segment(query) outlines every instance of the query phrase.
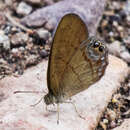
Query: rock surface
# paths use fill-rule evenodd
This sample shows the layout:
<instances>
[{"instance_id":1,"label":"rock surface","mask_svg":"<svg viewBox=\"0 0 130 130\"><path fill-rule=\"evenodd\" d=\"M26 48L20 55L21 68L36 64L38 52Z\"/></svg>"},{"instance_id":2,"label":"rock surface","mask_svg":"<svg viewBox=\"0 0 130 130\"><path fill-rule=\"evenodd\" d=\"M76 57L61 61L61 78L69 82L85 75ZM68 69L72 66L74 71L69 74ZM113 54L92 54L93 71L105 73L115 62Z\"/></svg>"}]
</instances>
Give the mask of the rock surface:
<instances>
[{"instance_id":1,"label":"rock surface","mask_svg":"<svg viewBox=\"0 0 130 130\"><path fill-rule=\"evenodd\" d=\"M78 129L79 130L89 130L95 128L99 119L111 98L112 94L116 91L119 86L120 88L120 82L124 81L124 78L128 75L129 69L126 63L120 59L113 56L109 55L109 64L107 68L106 72L102 79L98 82L85 91L78 94L72 97L72 99L75 103L79 112L86 120L81 119L77 114L71 104L60 104L60 122L57 126L57 117L56 106L49 106L48 110L49 109L53 110L53 112L49 112L45 110L45 103L41 103L34 107L29 106L36 103L45 93L37 94L31 94L33 93L27 94L28 93L20 94L13 94L14 91L18 90L39 91L43 91L47 92L46 78L47 62L48 61L44 61L36 66L29 69L20 77L7 77L0 81L0 102L1 100L0 107L0 129L3 130L16 130L14 129L21 130L23 129L28 130L59 130L63 129L72 130Z\"/></svg>"},{"instance_id":2,"label":"rock surface","mask_svg":"<svg viewBox=\"0 0 130 130\"><path fill-rule=\"evenodd\" d=\"M121 126L117 127L114 129L112 130L130 130L130 119L126 119L126 121L125 119Z\"/></svg>"},{"instance_id":3,"label":"rock surface","mask_svg":"<svg viewBox=\"0 0 130 130\"><path fill-rule=\"evenodd\" d=\"M53 29L54 28L62 16L63 16L68 13L75 13L81 16L82 18L85 22L88 27L89 32L93 34L94 35L96 33L95 30L104 10L104 8L106 0L72 0L66 1L68 0L64 0L52 5L45 8L40 9L36 11L30 15L23 18L21 22L24 24L29 25L27 26L32 26L36 27L44 25L46 26L50 26L48 27L53 26Z\"/></svg>"}]
</instances>

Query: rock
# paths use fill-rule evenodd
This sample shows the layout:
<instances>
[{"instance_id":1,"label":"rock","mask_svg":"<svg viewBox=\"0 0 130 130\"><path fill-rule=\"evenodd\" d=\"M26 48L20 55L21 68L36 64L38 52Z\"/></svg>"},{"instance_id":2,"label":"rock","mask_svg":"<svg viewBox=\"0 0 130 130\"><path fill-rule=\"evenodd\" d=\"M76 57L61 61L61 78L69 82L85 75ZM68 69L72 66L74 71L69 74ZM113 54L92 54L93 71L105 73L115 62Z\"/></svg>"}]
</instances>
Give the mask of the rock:
<instances>
[{"instance_id":1,"label":"rock","mask_svg":"<svg viewBox=\"0 0 130 130\"><path fill-rule=\"evenodd\" d=\"M27 56L26 61L26 67L33 66L31 65L36 65L38 62L38 56L31 54L33 55Z\"/></svg>"},{"instance_id":2,"label":"rock","mask_svg":"<svg viewBox=\"0 0 130 130\"><path fill-rule=\"evenodd\" d=\"M110 53L115 55L116 56L120 56L121 48L121 43L118 41L114 41L114 42L108 45L107 46L109 50Z\"/></svg>"},{"instance_id":3,"label":"rock","mask_svg":"<svg viewBox=\"0 0 130 130\"><path fill-rule=\"evenodd\" d=\"M63 1L57 2L56 4L49 6L45 7L34 12L31 15L27 16L21 20L21 23L26 25L31 26L37 27L48 24L49 22L50 26L51 24L54 30L54 28L61 18L62 17L67 13L75 13L81 16L84 21L86 24L88 28L90 34L94 35L96 33L95 29L96 30L98 24L103 13L106 0L81 0L68 0L70 1L65 0Z\"/></svg>"},{"instance_id":4,"label":"rock","mask_svg":"<svg viewBox=\"0 0 130 130\"><path fill-rule=\"evenodd\" d=\"M43 4L43 1L45 0L25 0L28 2L32 4L39 4L37 5Z\"/></svg>"},{"instance_id":5,"label":"rock","mask_svg":"<svg viewBox=\"0 0 130 130\"><path fill-rule=\"evenodd\" d=\"M116 114L113 110L107 109L107 112L111 120L111 121L115 121L117 115Z\"/></svg>"},{"instance_id":6,"label":"rock","mask_svg":"<svg viewBox=\"0 0 130 130\"><path fill-rule=\"evenodd\" d=\"M10 48L10 41L8 36L3 33L5 32L1 31L0 32L0 50L9 50Z\"/></svg>"},{"instance_id":7,"label":"rock","mask_svg":"<svg viewBox=\"0 0 130 130\"><path fill-rule=\"evenodd\" d=\"M129 49L130 49L130 37L126 37L128 38L124 38L124 42L126 47Z\"/></svg>"},{"instance_id":8,"label":"rock","mask_svg":"<svg viewBox=\"0 0 130 130\"><path fill-rule=\"evenodd\" d=\"M129 16L130 14L130 1L128 0L126 3L126 4L124 8L125 13Z\"/></svg>"},{"instance_id":9,"label":"rock","mask_svg":"<svg viewBox=\"0 0 130 130\"><path fill-rule=\"evenodd\" d=\"M125 119L123 123L119 126L113 129L114 130L130 130L130 119Z\"/></svg>"},{"instance_id":10,"label":"rock","mask_svg":"<svg viewBox=\"0 0 130 130\"><path fill-rule=\"evenodd\" d=\"M0 92L3 92L6 98L1 101L0 106L0 123L1 121L0 128L2 130L7 130L11 128L13 130L17 129L18 130L22 129L29 130L36 130L40 129L53 130L62 130L63 128L69 130L94 130L102 114L107 107L108 103L111 99L111 97L117 90L121 85L125 78L128 74L129 68L126 63L122 60L113 56L109 55L109 64L106 70L106 72L102 79L93 85L87 90L76 95L72 97L72 101L74 101L79 112L85 119L81 119L77 114L74 109L73 105L64 103L60 105L60 121L58 126L57 123L57 111L54 106L52 105L48 108L56 111L50 112L45 110L45 104L43 101L34 107L30 107L31 104L34 104L46 94L47 90L46 78L47 66L48 61L44 60L41 63L34 67L29 68L22 76L18 77L10 76L0 80ZM13 94L16 90L33 91L40 91L43 93L25 93ZM130 124L128 122L127 126ZM80 126L79 124L80 121ZM126 130L128 129L123 129Z\"/></svg>"},{"instance_id":11,"label":"rock","mask_svg":"<svg viewBox=\"0 0 130 130\"><path fill-rule=\"evenodd\" d=\"M3 12L0 11L0 28L1 26L1 25L5 24L6 20L5 16L4 16Z\"/></svg>"},{"instance_id":12,"label":"rock","mask_svg":"<svg viewBox=\"0 0 130 130\"><path fill-rule=\"evenodd\" d=\"M11 0L5 0L6 5L11 6L13 5L13 1Z\"/></svg>"},{"instance_id":13,"label":"rock","mask_svg":"<svg viewBox=\"0 0 130 130\"><path fill-rule=\"evenodd\" d=\"M126 62L130 63L130 53L127 51L125 51L121 53L120 56L120 57L126 61Z\"/></svg>"},{"instance_id":14,"label":"rock","mask_svg":"<svg viewBox=\"0 0 130 130\"><path fill-rule=\"evenodd\" d=\"M39 29L37 32L38 36L42 39L46 41L47 39L48 41L49 37L51 37L51 33L47 30L43 29Z\"/></svg>"},{"instance_id":15,"label":"rock","mask_svg":"<svg viewBox=\"0 0 130 130\"><path fill-rule=\"evenodd\" d=\"M28 38L28 34L22 32L18 32L20 33L17 33L13 35L12 34L11 40L11 44L15 46L21 45L25 44L28 40L29 36Z\"/></svg>"},{"instance_id":16,"label":"rock","mask_svg":"<svg viewBox=\"0 0 130 130\"><path fill-rule=\"evenodd\" d=\"M115 128L117 126L115 121L112 121L110 124L111 129L112 128Z\"/></svg>"},{"instance_id":17,"label":"rock","mask_svg":"<svg viewBox=\"0 0 130 130\"><path fill-rule=\"evenodd\" d=\"M40 51L40 55L43 59L44 58L48 56L48 52L44 49Z\"/></svg>"},{"instance_id":18,"label":"rock","mask_svg":"<svg viewBox=\"0 0 130 130\"><path fill-rule=\"evenodd\" d=\"M24 2L20 2L18 6L16 11L17 13L17 14L25 16L26 15L30 14L32 10L32 7L28 5L28 4Z\"/></svg>"},{"instance_id":19,"label":"rock","mask_svg":"<svg viewBox=\"0 0 130 130\"><path fill-rule=\"evenodd\" d=\"M40 5L41 6L48 5L52 5L54 3L53 0L25 0L28 2L32 4Z\"/></svg>"}]
</instances>

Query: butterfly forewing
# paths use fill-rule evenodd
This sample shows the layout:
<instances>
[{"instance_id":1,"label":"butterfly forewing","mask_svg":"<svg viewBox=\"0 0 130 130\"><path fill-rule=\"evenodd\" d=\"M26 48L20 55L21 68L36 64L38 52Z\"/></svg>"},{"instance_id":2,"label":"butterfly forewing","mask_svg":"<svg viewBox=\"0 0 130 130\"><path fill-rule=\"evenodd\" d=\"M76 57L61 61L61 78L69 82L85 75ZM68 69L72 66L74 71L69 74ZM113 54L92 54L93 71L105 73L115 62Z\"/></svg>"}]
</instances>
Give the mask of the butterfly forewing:
<instances>
[{"instance_id":1,"label":"butterfly forewing","mask_svg":"<svg viewBox=\"0 0 130 130\"><path fill-rule=\"evenodd\" d=\"M78 78L75 78L77 75L73 72L72 68L67 65L79 67L77 66L85 62L80 51L80 44L85 40L88 38L88 32L87 28L85 24L81 19L80 17L74 14L68 14L63 17L58 25L58 26L55 33L52 44L49 60L48 71L47 75L48 85L48 89L56 96L59 94L63 93L64 89L66 94L68 90L69 92L73 89L72 87L79 82L81 81L76 79ZM86 67L90 65L86 64ZM81 59L79 58L82 58L82 61L80 61ZM75 83L70 83L73 82L75 81ZM73 86L69 86L72 85L73 84ZM78 56L81 55L80 57Z\"/></svg>"}]
</instances>

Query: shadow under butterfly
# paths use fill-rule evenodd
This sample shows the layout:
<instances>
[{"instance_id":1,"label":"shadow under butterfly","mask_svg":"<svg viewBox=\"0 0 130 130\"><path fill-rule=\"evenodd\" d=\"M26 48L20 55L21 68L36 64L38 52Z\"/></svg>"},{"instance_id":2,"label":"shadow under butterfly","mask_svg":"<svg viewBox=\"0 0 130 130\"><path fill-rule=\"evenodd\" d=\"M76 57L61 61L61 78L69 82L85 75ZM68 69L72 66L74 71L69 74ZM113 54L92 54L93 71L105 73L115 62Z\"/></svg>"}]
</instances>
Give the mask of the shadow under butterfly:
<instances>
[{"instance_id":1,"label":"shadow under butterfly","mask_svg":"<svg viewBox=\"0 0 130 130\"><path fill-rule=\"evenodd\" d=\"M58 122L59 120L59 103L63 103L68 99L74 95L86 89L96 82L96 81L100 80L103 75L108 64L108 51L104 43L94 37L89 37L88 30L84 22L78 15L74 14L68 14L64 16L63 16L58 25L55 32L52 43L49 59L47 75L48 94L45 95L44 98L46 105L54 104L56 103L58 107L57 106L58 116Z\"/></svg>"}]
</instances>

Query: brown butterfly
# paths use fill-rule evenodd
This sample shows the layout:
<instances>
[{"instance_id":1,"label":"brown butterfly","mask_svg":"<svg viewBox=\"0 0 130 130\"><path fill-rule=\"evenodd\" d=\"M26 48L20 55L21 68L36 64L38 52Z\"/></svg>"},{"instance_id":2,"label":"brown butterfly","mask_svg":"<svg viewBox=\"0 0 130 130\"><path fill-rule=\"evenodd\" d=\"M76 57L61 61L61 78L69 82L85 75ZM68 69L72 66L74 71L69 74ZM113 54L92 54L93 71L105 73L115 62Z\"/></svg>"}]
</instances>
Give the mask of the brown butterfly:
<instances>
[{"instance_id":1,"label":"brown butterfly","mask_svg":"<svg viewBox=\"0 0 130 130\"><path fill-rule=\"evenodd\" d=\"M66 14L61 20L56 30L53 40L50 54L48 67L47 78L48 87L49 91L47 95L45 95L44 100L47 105L55 103L61 103L63 102L72 96L86 89L100 79L104 74L106 67L108 63L108 52L106 47L104 43L93 37L88 38L88 30L85 24L81 18L78 15L74 14Z\"/></svg>"},{"instance_id":2,"label":"brown butterfly","mask_svg":"<svg viewBox=\"0 0 130 130\"><path fill-rule=\"evenodd\" d=\"M44 96L44 100L47 105L53 104L56 103L56 104L63 103L72 96L88 88L89 87L101 78L104 74L106 67L108 64L108 51L104 43L94 37L89 37L88 30L84 22L78 15L74 14L67 14L61 19L54 35L49 58L47 77L47 82L49 93Z\"/></svg>"}]
</instances>

